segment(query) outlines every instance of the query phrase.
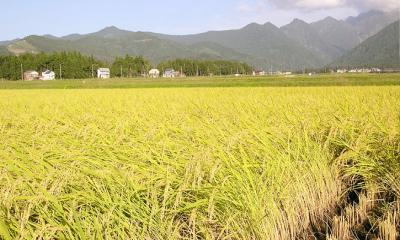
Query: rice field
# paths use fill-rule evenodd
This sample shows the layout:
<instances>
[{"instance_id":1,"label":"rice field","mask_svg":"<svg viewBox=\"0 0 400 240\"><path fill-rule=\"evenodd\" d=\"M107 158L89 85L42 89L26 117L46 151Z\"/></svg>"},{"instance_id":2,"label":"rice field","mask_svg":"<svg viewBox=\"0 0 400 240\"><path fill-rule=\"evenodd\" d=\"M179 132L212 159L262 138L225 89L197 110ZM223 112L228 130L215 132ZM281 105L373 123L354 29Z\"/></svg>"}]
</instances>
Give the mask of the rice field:
<instances>
[{"instance_id":1,"label":"rice field","mask_svg":"<svg viewBox=\"0 0 400 240\"><path fill-rule=\"evenodd\" d=\"M221 88L205 88L38 90L0 90L0 239L277 239L370 239L393 240L400 236L400 86L355 86L351 87Z\"/></svg>"}]
</instances>

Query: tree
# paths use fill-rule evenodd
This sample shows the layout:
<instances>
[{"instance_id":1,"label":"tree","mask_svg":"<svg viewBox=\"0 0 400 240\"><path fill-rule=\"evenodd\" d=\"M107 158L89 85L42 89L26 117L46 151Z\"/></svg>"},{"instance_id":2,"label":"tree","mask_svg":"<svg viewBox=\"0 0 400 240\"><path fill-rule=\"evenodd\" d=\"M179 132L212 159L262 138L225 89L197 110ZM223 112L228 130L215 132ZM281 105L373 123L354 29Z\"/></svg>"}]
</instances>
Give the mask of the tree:
<instances>
[{"instance_id":1,"label":"tree","mask_svg":"<svg viewBox=\"0 0 400 240\"><path fill-rule=\"evenodd\" d=\"M60 78L60 64L62 67L62 73L63 78L72 79L79 79L91 77L92 66L106 66L106 64L91 57L81 55L79 52L61 52L49 54L42 53L36 54L26 54L19 56L0 56L0 78L12 80L21 79L21 63L24 71L29 70L35 70L39 72L47 70L51 70L55 72L57 78Z\"/></svg>"},{"instance_id":2,"label":"tree","mask_svg":"<svg viewBox=\"0 0 400 240\"><path fill-rule=\"evenodd\" d=\"M151 66L148 60L145 59L141 56L132 57L132 56L127 55L123 58L119 57L117 57L112 65L111 70L112 76L119 77L135 77L143 75L141 74L146 74L150 69Z\"/></svg>"},{"instance_id":3,"label":"tree","mask_svg":"<svg viewBox=\"0 0 400 240\"><path fill-rule=\"evenodd\" d=\"M249 64L232 61L222 60L204 60L182 59L177 59L175 60L171 60L160 63L158 66L159 69L164 70L168 68L172 68L179 71L182 69L183 73L188 76L194 76L201 75L199 76L216 75L229 75L237 71L242 74L250 74L253 69Z\"/></svg>"}]
</instances>

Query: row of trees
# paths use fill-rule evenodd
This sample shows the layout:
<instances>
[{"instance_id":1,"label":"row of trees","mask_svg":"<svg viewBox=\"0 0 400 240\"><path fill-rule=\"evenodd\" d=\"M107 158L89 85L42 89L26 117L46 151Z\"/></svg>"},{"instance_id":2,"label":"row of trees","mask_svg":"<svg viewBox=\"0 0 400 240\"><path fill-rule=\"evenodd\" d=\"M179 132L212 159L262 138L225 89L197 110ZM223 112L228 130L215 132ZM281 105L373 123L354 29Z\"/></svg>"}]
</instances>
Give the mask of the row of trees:
<instances>
[{"instance_id":1,"label":"row of trees","mask_svg":"<svg viewBox=\"0 0 400 240\"><path fill-rule=\"evenodd\" d=\"M113 77L131 77L140 76L147 73L151 69L151 65L149 61L145 59L141 56L136 57L128 56L128 55L123 58L121 57L117 57L113 63L110 70Z\"/></svg>"},{"instance_id":2,"label":"row of trees","mask_svg":"<svg viewBox=\"0 0 400 240\"><path fill-rule=\"evenodd\" d=\"M172 60L161 63L158 65L158 69L162 70L162 71L168 68L172 68L177 71L182 71L185 75L190 76L218 75L246 74L251 74L253 70L251 66L245 63L241 63L232 61L222 60L204 60L182 59L175 59L177 60Z\"/></svg>"},{"instance_id":3,"label":"row of trees","mask_svg":"<svg viewBox=\"0 0 400 240\"><path fill-rule=\"evenodd\" d=\"M149 61L141 56L133 57L132 56L118 57L111 64L100 61L91 56L85 56L77 52L60 52L49 54L44 53L36 54L26 54L19 56L0 56L0 78L3 79L17 80L22 78L23 72L29 70L44 71L48 69L56 72L56 78L77 79L95 77L97 68L106 67L110 68L112 77L134 77L146 74L152 67ZM177 71L181 71L188 76L220 75L241 74L250 74L253 69L248 64L222 60L203 60L177 59L160 63L157 67L161 72L168 68L172 68Z\"/></svg>"},{"instance_id":4,"label":"row of trees","mask_svg":"<svg viewBox=\"0 0 400 240\"><path fill-rule=\"evenodd\" d=\"M14 80L21 79L22 73L27 70L45 71L46 69L53 70L56 74L56 78L66 78L70 79L87 78L92 75L92 67L96 65L101 66L104 64L92 57L84 56L77 52L62 52L58 53L48 54L43 53L37 54L26 54L19 56L0 56L0 78Z\"/></svg>"}]
</instances>

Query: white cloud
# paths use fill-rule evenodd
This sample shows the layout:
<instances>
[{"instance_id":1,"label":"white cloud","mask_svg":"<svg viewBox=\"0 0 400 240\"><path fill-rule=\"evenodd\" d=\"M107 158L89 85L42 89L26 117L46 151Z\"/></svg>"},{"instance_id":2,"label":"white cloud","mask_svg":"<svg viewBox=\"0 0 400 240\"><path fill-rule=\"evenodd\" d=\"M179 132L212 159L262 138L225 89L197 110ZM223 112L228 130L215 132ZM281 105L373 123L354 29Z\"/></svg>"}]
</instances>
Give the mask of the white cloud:
<instances>
[{"instance_id":1,"label":"white cloud","mask_svg":"<svg viewBox=\"0 0 400 240\"><path fill-rule=\"evenodd\" d=\"M329 9L343 7L350 7L362 10L374 9L379 10L394 10L400 8L400 0L264 0L272 3L276 6L280 8L293 9L312 10L325 9Z\"/></svg>"},{"instance_id":2,"label":"white cloud","mask_svg":"<svg viewBox=\"0 0 400 240\"><path fill-rule=\"evenodd\" d=\"M361 9L361 10L370 9L386 10L387 11L398 9L400 8L400 1L398 0L352 0L348 0L349 4L353 6L353 7L357 7Z\"/></svg>"}]
</instances>

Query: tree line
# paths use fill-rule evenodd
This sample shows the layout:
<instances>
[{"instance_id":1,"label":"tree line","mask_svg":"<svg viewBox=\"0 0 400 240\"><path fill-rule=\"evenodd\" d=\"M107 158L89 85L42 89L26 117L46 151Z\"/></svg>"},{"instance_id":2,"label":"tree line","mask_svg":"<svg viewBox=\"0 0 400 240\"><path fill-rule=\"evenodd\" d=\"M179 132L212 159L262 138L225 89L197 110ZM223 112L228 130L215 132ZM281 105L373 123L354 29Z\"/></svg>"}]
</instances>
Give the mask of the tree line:
<instances>
[{"instance_id":1,"label":"tree line","mask_svg":"<svg viewBox=\"0 0 400 240\"><path fill-rule=\"evenodd\" d=\"M40 72L47 70L51 70L55 72L56 78L73 79L79 79L97 77L96 69L103 67L110 68L112 77L132 77L145 76L149 71L153 67L157 68L162 72L169 68L179 71L188 76L224 75L237 74L250 74L253 68L247 64L232 61L220 60L201 60L183 59L169 60L154 66L148 60L141 56L132 56L118 57L111 63L103 62L91 56L85 56L78 52L59 52L55 53L26 54L18 56L9 55L7 56L0 56L0 79L18 80L22 78L23 72L30 70L34 70Z\"/></svg>"},{"instance_id":2,"label":"tree line","mask_svg":"<svg viewBox=\"0 0 400 240\"><path fill-rule=\"evenodd\" d=\"M252 74L253 69L249 64L225 60L204 60L182 59L176 59L163 62L158 65L158 69L162 71L168 68L172 68L177 71L181 71L187 76L197 76L220 75L245 74Z\"/></svg>"},{"instance_id":3,"label":"tree line","mask_svg":"<svg viewBox=\"0 0 400 240\"><path fill-rule=\"evenodd\" d=\"M55 72L57 78L77 79L82 78L87 78L92 76L92 66L102 66L103 63L91 56L84 56L78 52L59 52L61 53L44 54L46 53L32 54L26 54L18 56L9 55L7 56L0 56L0 78L12 80L17 80L22 78L23 71L34 70L40 72L47 70L51 70Z\"/></svg>"}]
</instances>

